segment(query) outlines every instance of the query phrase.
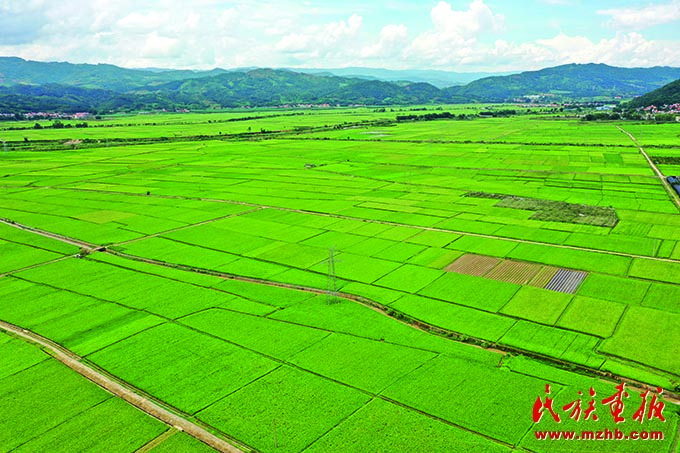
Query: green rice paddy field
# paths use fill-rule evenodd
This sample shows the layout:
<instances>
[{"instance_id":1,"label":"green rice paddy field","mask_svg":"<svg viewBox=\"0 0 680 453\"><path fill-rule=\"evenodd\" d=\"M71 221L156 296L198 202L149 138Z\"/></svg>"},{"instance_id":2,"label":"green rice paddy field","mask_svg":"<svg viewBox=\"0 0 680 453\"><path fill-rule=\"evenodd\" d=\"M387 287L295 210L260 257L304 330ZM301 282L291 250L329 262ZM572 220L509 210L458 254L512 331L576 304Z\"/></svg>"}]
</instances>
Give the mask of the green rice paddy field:
<instances>
[{"instance_id":1,"label":"green rice paddy field","mask_svg":"<svg viewBox=\"0 0 680 453\"><path fill-rule=\"evenodd\" d=\"M680 126L628 123L589 123L546 115L390 124L398 112L347 111L254 112L112 118L86 129L0 131L9 146L0 158L0 319L47 338L81 356L83 362L112 376L249 452L676 452L679 440L680 346L680 213L634 142L616 126L633 134L652 157L674 157L680 153ZM210 447L133 408L57 362L37 346L0 333L0 452L85 451L136 452L211 451ZM540 440L544 431L595 432L618 430L626 436L654 433L656 440ZM106 138L169 138L159 143L106 146ZM532 417L535 402L552 398L558 424L545 408L538 424ZM63 142L87 138L96 145L78 149ZM626 382L621 404L605 403ZM557 280L560 275L581 276L570 288ZM22 140L27 133L42 145L34 150ZM179 141L179 137L213 136L203 141ZM591 400L598 419L584 417ZM616 424L613 412L618 406L625 421ZM247 128L280 133L252 135ZM246 134L218 141L217 134ZM592 214L607 211L607 223ZM659 167L669 177L673 165Z\"/></svg>"}]
</instances>

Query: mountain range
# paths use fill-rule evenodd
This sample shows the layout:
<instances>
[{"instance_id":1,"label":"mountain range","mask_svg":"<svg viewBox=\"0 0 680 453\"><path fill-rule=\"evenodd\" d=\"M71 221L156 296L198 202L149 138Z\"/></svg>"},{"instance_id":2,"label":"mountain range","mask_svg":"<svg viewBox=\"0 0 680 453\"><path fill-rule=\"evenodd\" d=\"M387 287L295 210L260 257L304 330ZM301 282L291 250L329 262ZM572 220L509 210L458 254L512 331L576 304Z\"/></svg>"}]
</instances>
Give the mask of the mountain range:
<instances>
[{"instance_id":1,"label":"mountain range","mask_svg":"<svg viewBox=\"0 0 680 453\"><path fill-rule=\"evenodd\" d=\"M680 68L661 67L649 68L621 68L598 64L572 64L516 74L484 77L466 84L441 88L423 80L448 74L453 78L461 73L404 72L351 68L336 71L355 76L342 76L327 70L310 70L306 73L283 69L216 69L208 71L131 69L108 65L33 62L14 57L0 57L0 113L19 113L32 111L99 112L186 108L196 110L238 107L277 106L289 104L374 105L405 105L439 103L506 102L524 98L560 101L564 100L585 101L621 98L628 99L648 93L680 78ZM399 78L410 75L415 77L420 73L420 81L384 80L380 78Z\"/></svg>"}]
</instances>

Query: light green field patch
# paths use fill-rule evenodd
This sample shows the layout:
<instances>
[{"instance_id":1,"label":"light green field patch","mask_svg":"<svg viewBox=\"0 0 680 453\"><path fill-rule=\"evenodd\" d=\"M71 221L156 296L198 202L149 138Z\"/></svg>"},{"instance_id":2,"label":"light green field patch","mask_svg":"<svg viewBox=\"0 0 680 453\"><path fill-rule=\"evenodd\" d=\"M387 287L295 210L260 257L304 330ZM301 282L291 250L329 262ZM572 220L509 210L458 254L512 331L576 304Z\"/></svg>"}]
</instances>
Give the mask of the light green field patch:
<instances>
[{"instance_id":1,"label":"light green field patch","mask_svg":"<svg viewBox=\"0 0 680 453\"><path fill-rule=\"evenodd\" d=\"M565 294L532 287L522 287L504 307L500 311L500 313L544 324L553 325L564 311L572 298L572 294Z\"/></svg>"},{"instance_id":2,"label":"light green field patch","mask_svg":"<svg viewBox=\"0 0 680 453\"><path fill-rule=\"evenodd\" d=\"M633 305L638 305L644 298L650 287L650 283L637 280L623 278L597 274L590 274L580 286L578 290L579 295L593 298L602 299Z\"/></svg>"},{"instance_id":3,"label":"light green field patch","mask_svg":"<svg viewBox=\"0 0 680 453\"><path fill-rule=\"evenodd\" d=\"M372 392L379 392L419 366L436 356L437 354L407 347L338 334L334 334L291 358L290 362L321 375L358 388Z\"/></svg>"},{"instance_id":4,"label":"light green field patch","mask_svg":"<svg viewBox=\"0 0 680 453\"><path fill-rule=\"evenodd\" d=\"M414 293L420 290L444 274L443 271L407 264L391 272L374 283L376 285L407 292Z\"/></svg>"},{"instance_id":5,"label":"light green field patch","mask_svg":"<svg viewBox=\"0 0 680 453\"><path fill-rule=\"evenodd\" d=\"M427 248L426 246L404 242L394 245L375 254L374 257L397 262L402 263L408 260L414 256L420 253Z\"/></svg>"},{"instance_id":6,"label":"light green field patch","mask_svg":"<svg viewBox=\"0 0 680 453\"><path fill-rule=\"evenodd\" d=\"M438 247L442 248L461 237L458 235L437 231L430 231L426 230L411 237L404 241L416 244L425 245L431 247Z\"/></svg>"},{"instance_id":7,"label":"light green field patch","mask_svg":"<svg viewBox=\"0 0 680 453\"><path fill-rule=\"evenodd\" d=\"M472 276L454 273L447 273L417 293L422 295L495 313L512 298L519 289L519 285L484 279Z\"/></svg>"},{"instance_id":8,"label":"light green field patch","mask_svg":"<svg viewBox=\"0 0 680 453\"><path fill-rule=\"evenodd\" d=\"M576 296L566 310L559 319L556 326L605 338L611 337L618 323L626 308L625 304L587 297Z\"/></svg>"},{"instance_id":9,"label":"light green field patch","mask_svg":"<svg viewBox=\"0 0 680 453\"><path fill-rule=\"evenodd\" d=\"M492 341L498 341L510 328L515 322L514 320L467 307L420 296L407 295L390 305L392 307L416 319L438 327L465 335Z\"/></svg>"},{"instance_id":10,"label":"light green field patch","mask_svg":"<svg viewBox=\"0 0 680 453\"><path fill-rule=\"evenodd\" d=\"M464 236L449 245L448 248L472 253L476 253L498 257L505 257L517 246L517 242L470 236Z\"/></svg>"},{"instance_id":11,"label":"light green field patch","mask_svg":"<svg viewBox=\"0 0 680 453\"><path fill-rule=\"evenodd\" d=\"M330 335L325 331L261 317L221 310L211 309L181 319L181 323L228 341L279 359L285 359Z\"/></svg>"},{"instance_id":12,"label":"light green field patch","mask_svg":"<svg viewBox=\"0 0 680 453\"><path fill-rule=\"evenodd\" d=\"M644 259L634 259L628 276L663 282L680 284L680 263L674 263L648 260Z\"/></svg>"},{"instance_id":13,"label":"light green field patch","mask_svg":"<svg viewBox=\"0 0 680 453\"><path fill-rule=\"evenodd\" d=\"M282 367L233 393L203 411L198 415L200 419L262 451L291 452L299 452L331 429L369 401L368 396L356 390L290 367Z\"/></svg>"},{"instance_id":14,"label":"light green field patch","mask_svg":"<svg viewBox=\"0 0 680 453\"><path fill-rule=\"evenodd\" d=\"M129 382L134 382L137 387L189 413L195 412L218 400L277 367L277 363L262 356L217 339L174 324L164 324L119 342L88 357L91 361L117 376Z\"/></svg>"},{"instance_id":15,"label":"light green field patch","mask_svg":"<svg viewBox=\"0 0 680 453\"><path fill-rule=\"evenodd\" d=\"M645 363L660 369L676 374L680 374L680 333L677 328L680 323L680 314L664 312L650 308L633 306L629 308L623 317L613 336L602 344L599 349L604 352L641 363Z\"/></svg>"},{"instance_id":16,"label":"light green field patch","mask_svg":"<svg viewBox=\"0 0 680 453\"><path fill-rule=\"evenodd\" d=\"M483 437L427 417L417 412L377 399L370 402L311 446L306 452L313 453L324 453L332 451L341 451L349 453L414 451L451 452L458 451L472 453L493 453L510 452L508 448ZM375 426L375 431L368 435L366 426Z\"/></svg>"},{"instance_id":17,"label":"light green field patch","mask_svg":"<svg viewBox=\"0 0 680 453\"><path fill-rule=\"evenodd\" d=\"M676 313L680 313L680 286L660 283L652 283L650 288L645 297L641 305L647 307L653 308L664 311Z\"/></svg>"}]
</instances>

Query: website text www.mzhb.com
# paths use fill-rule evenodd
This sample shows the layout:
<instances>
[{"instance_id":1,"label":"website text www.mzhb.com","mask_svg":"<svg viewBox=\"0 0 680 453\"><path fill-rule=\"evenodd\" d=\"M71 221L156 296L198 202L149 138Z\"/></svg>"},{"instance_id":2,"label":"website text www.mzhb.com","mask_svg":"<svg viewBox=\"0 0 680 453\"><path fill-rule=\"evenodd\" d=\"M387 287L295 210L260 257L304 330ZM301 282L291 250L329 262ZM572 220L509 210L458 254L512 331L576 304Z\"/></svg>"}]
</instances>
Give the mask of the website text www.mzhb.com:
<instances>
[{"instance_id":1,"label":"website text www.mzhb.com","mask_svg":"<svg viewBox=\"0 0 680 453\"><path fill-rule=\"evenodd\" d=\"M628 435L617 429L613 431L607 429L600 431L584 431L580 432L572 431L535 431L536 440L564 440L568 441L572 440L597 441L631 441L644 440L660 441L664 440L664 436L663 432L655 431L631 431Z\"/></svg>"}]
</instances>

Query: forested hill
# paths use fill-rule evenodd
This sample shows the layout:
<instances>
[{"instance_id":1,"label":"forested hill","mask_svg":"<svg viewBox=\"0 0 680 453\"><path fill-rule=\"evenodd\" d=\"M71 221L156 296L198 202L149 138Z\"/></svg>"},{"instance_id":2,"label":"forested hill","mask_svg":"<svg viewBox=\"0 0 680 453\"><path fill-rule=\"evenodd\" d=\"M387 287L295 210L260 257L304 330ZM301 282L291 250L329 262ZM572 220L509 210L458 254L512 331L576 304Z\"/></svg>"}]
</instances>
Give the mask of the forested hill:
<instances>
[{"instance_id":1,"label":"forested hill","mask_svg":"<svg viewBox=\"0 0 680 453\"><path fill-rule=\"evenodd\" d=\"M629 98L642 95L658 88L680 77L680 68L663 67L647 68L624 68L614 67L603 64L571 64L546 69L499 77L490 77L478 80L461 87L453 87L445 90L445 97L484 102L503 102L529 96L542 96L548 99L552 97L558 99L594 99L602 97L616 97Z\"/></svg>"},{"instance_id":2,"label":"forested hill","mask_svg":"<svg viewBox=\"0 0 680 453\"><path fill-rule=\"evenodd\" d=\"M680 79L666 85L663 87L646 94L631 101L630 106L636 108L651 106L653 105L658 107L676 104L680 104Z\"/></svg>"},{"instance_id":3,"label":"forested hill","mask_svg":"<svg viewBox=\"0 0 680 453\"><path fill-rule=\"evenodd\" d=\"M19 84L36 85L55 84L85 88L106 89L118 92L123 92L137 88L180 80L185 80L193 78L210 77L227 71L218 69L210 71L172 70L154 70L129 69L107 64L75 64L64 62L45 62L29 61L15 57L0 57L0 86L10 86Z\"/></svg>"},{"instance_id":4,"label":"forested hill","mask_svg":"<svg viewBox=\"0 0 680 453\"><path fill-rule=\"evenodd\" d=\"M66 63L43 63L0 57L0 113L21 113L35 111L60 111L68 113L79 111L99 112L165 109L202 109L315 104L410 105L414 104L513 101L519 98L535 98L554 101L569 100L585 101L619 97L628 98L642 95L680 78L680 68L663 67L639 69L617 68L599 64L569 65L501 77L488 77L466 85L441 89L427 83L393 82L336 76L331 74L317 75L300 73L289 70L260 69L237 71L216 70L205 72L126 69L110 65L77 65Z\"/></svg>"}]
</instances>

